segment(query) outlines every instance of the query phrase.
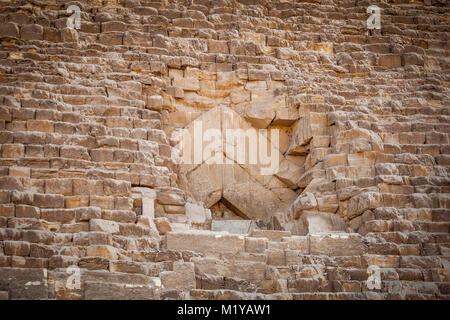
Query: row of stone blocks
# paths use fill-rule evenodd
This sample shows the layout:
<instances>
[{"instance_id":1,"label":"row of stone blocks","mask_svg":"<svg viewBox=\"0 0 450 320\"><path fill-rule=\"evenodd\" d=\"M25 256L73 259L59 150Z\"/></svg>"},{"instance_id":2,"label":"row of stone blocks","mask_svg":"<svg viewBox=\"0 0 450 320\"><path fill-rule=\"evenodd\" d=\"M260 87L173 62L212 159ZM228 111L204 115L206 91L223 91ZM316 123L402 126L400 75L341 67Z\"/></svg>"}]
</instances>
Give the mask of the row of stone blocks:
<instances>
[{"instance_id":1,"label":"row of stone blocks","mask_svg":"<svg viewBox=\"0 0 450 320\"><path fill-rule=\"evenodd\" d=\"M361 235L357 234L340 233L324 234L315 234L304 236L290 236L290 232L275 231L267 230L254 230L250 237L242 235L235 235L224 232L197 231L175 232L170 232L166 234L166 243L167 249L174 250L192 250L211 255L223 253L235 253L242 252L263 253L268 247L269 239L276 241L287 242L287 248L291 250L298 250L301 254L310 255L348 256L357 255L361 255L366 252L366 248L363 242Z\"/></svg>"}]
</instances>

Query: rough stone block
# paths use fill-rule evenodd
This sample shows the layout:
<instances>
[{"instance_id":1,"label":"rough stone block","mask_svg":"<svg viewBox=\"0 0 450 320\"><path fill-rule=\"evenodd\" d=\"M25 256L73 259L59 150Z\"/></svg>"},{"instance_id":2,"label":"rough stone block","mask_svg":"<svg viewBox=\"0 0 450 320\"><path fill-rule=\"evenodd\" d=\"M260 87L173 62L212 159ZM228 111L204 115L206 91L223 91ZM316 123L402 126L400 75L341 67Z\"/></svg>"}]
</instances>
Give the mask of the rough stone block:
<instances>
[{"instance_id":1,"label":"rough stone block","mask_svg":"<svg viewBox=\"0 0 450 320\"><path fill-rule=\"evenodd\" d=\"M118 250L115 248L111 246L105 245L96 245L92 246L89 246L86 251L86 255L89 256L94 256L103 257L110 260L117 260L118 256Z\"/></svg>"},{"instance_id":2,"label":"rough stone block","mask_svg":"<svg viewBox=\"0 0 450 320\"><path fill-rule=\"evenodd\" d=\"M15 38L19 38L19 28L16 23L7 22L9 23L4 23L0 24L0 37L6 37Z\"/></svg>"},{"instance_id":3,"label":"rough stone block","mask_svg":"<svg viewBox=\"0 0 450 320\"><path fill-rule=\"evenodd\" d=\"M4 247L4 251L6 255L21 256L28 256L30 253L30 245L28 242L20 241L4 241L3 245Z\"/></svg>"},{"instance_id":4,"label":"rough stone block","mask_svg":"<svg viewBox=\"0 0 450 320\"><path fill-rule=\"evenodd\" d=\"M310 235L310 252L313 255L346 256L361 255L365 253L366 249L363 243L362 238L359 234L337 233L332 234L314 234Z\"/></svg>"},{"instance_id":5,"label":"rough stone block","mask_svg":"<svg viewBox=\"0 0 450 320\"><path fill-rule=\"evenodd\" d=\"M120 232L120 228L118 223L114 221L105 220L99 219L90 219L89 223L89 227L90 231L94 231L107 232L113 234L118 233Z\"/></svg>"},{"instance_id":6,"label":"rough stone block","mask_svg":"<svg viewBox=\"0 0 450 320\"><path fill-rule=\"evenodd\" d=\"M177 261L173 263L173 271L165 271L160 274L162 284L164 288L172 289L183 290L187 291L196 288L196 282L194 268L194 264L191 262L179 262Z\"/></svg>"},{"instance_id":7,"label":"rough stone block","mask_svg":"<svg viewBox=\"0 0 450 320\"><path fill-rule=\"evenodd\" d=\"M211 226L211 230L214 231L222 232L223 231L234 234L242 234L246 235L250 233L254 229L256 224L254 220L213 220Z\"/></svg>"},{"instance_id":8,"label":"rough stone block","mask_svg":"<svg viewBox=\"0 0 450 320\"><path fill-rule=\"evenodd\" d=\"M35 24L28 24L22 26L20 31L21 39L24 40L43 40L43 27L39 25Z\"/></svg>"},{"instance_id":9,"label":"rough stone block","mask_svg":"<svg viewBox=\"0 0 450 320\"><path fill-rule=\"evenodd\" d=\"M245 248L245 241L244 236L204 231L193 231L181 232L170 232L166 234L167 248L173 250L189 250L212 254L215 255L226 252L242 252Z\"/></svg>"},{"instance_id":10,"label":"rough stone block","mask_svg":"<svg viewBox=\"0 0 450 320\"><path fill-rule=\"evenodd\" d=\"M246 252L257 253L264 253L268 246L268 239L263 238L259 238L245 237L245 250Z\"/></svg>"},{"instance_id":11,"label":"rough stone block","mask_svg":"<svg viewBox=\"0 0 450 320\"><path fill-rule=\"evenodd\" d=\"M34 206L42 208L64 208L64 196L62 195L50 194L34 194L33 199L33 206Z\"/></svg>"}]
</instances>

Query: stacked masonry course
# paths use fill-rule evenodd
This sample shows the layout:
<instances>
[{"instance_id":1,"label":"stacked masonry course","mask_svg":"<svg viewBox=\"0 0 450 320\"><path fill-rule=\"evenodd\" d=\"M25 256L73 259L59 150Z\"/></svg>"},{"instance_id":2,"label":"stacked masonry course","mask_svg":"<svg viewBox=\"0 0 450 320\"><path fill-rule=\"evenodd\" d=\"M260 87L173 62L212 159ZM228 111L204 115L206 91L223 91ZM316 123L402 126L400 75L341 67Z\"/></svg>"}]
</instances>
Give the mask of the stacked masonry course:
<instances>
[{"instance_id":1,"label":"stacked masonry course","mask_svg":"<svg viewBox=\"0 0 450 320\"><path fill-rule=\"evenodd\" d=\"M450 299L450 212L449 3L438 0L359 1L355 0L177 0L173 1L121 0L0 0L0 299ZM212 120L225 109L235 113L240 126L280 130L280 172L265 178L249 167L236 165L231 170L214 166L184 167L178 163L173 133L199 117ZM242 234L212 231L212 223L224 207L256 221L258 226ZM381 7L381 30L366 29L367 9L371 4ZM67 28L68 7L72 4L81 8L81 30ZM372 281L374 266L378 268L381 284Z\"/></svg>"}]
</instances>

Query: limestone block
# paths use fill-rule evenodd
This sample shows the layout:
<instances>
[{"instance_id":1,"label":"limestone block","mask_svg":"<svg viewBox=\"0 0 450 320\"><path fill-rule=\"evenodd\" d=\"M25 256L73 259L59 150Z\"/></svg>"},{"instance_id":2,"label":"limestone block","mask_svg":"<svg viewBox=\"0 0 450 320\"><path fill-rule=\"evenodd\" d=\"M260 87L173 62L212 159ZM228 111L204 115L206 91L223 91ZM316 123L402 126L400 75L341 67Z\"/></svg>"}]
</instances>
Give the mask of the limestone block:
<instances>
[{"instance_id":1,"label":"limestone block","mask_svg":"<svg viewBox=\"0 0 450 320\"><path fill-rule=\"evenodd\" d=\"M211 211L208 209L206 209L202 206L195 204L187 202L185 205L185 211L186 215L190 220L193 223L199 223L197 224L205 223L209 222L211 219Z\"/></svg>"},{"instance_id":2,"label":"limestone block","mask_svg":"<svg viewBox=\"0 0 450 320\"><path fill-rule=\"evenodd\" d=\"M304 227L304 231L308 234L319 233L333 231L338 231L345 232L346 228L346 224L342 217L324 212L305 211L300 218Z\"/></svg>"},{"instance_id":3,"label":"limestone block","mask_svg":"<svg viewBox=\"0 0 450 320\"><path fill-rule=\"evenodd\" d=\"M203 202L204 206L208 208L215 204L220 200L222 196L223 176L223 166L219 164L204 164L187 174L187 178L190 183L190 189L192 193L196 195L196 200Z\"/></svg>"},{"instance_id":4,"label":"limestone block","mask_svg":"<svg viewBox=\"0 0 450 320\"><path fill-rule=\"evenodd\" d=\"M244 251L245 241L243 235L232 235L224 233L204 231L192 231L185 232L170 232L166 234L167 248L173 250L190 250L215 255L226 252L240 252Z\"/></svg>"},{"instance_id":5,"label":"limestone block","mask_svg":"<svg viewBox=\"0 0 450 320\"><path fill-rule=\"evenodd\" d=\"M15 212L15 216L18 218L32 218L39 219L40 217L40 209L37 207L35 207L27 205L16 205Z\"/></svg>"},{"instance_id":6,"label":"limestone block","mask_svg":"<svg viewBox=\"0 0 450 320\"><path fill-rule=\"evenodd\" d=\"M84 284L85 288L84 295L84 299L89 300L121 300L125 299L136 300L150 300L157 299L158 297L157 291L154 286L133 284L134 285L127 284L111 283L107 283L95 281L86 281Z\"/></svg>"},{"instance_id":7,"label":"limestone block","mask_svg":"<svg viewBox=\"0 0 450 320\"><path fill-rule=\"evenodd\" d=\"M297 218L301 216L305 210L310 210L316 208L318 204L316 198L314 194L310 192L303 192L294 202L292 206L294 214L295 214L295 218Z\"/></svg>"},{"instance_id":8,"label":"limestone block","mask_svg":"<svg viewBox=\"0 0 450 320\"><path fill-rule=\"evenodd\" d=\"M336 233L332 234L310 234L310 248L312 256L313 255L346 256L361 255L365 253L366 249L363 243L361 235L357 234L341 233Z\"/></svg>"},{"instance_id":9,"label":"limestone block","mask_svg":"<svg viewBox=\"0 0 450 320\"><path fill-rule=\"evenodd\" d=\"M103 257L110 260L117 260L118 256L118 250L115 248L111 246L105 245L95 245L87 247L86 254L88 256L94 256Z\"/></svg>"},{"instance_id":10,"label":"limestone block","mask_svg":"<svg viewBox=\"0 0 450 320\"><path fill-rule=\"evenodd\" d=\"M293 250L301 252L303 254L309 254L309 236L292 236L288 237L285 237L281 240L288 243L288 248L289 250Z\"/></svg>"},{"instance_id":11,"label":"limestone block","mask_svg":"<svg viewBox=\"0 0 450 320\"><path fill-rule=\"evenodd\" d=\"M291 235L292 234L288 231L268 230L262 230L254 229L251 233L251 237L266 238L270 240L271 241L281 241L283 237L286 237Z\"/></svg>"},{"instance_id":12,"label":"limestone block","mask_svg":"<svg viewBox=\"0 0 450 320\"><path fill-rule=\"evenodd\" d=\"M394 68L401 67L402 65L402 60L400 55L392 54L385 54L387 55L383 55L379 56L378 63L378 65L389 68Z\"/></svg>"},{"instance_id":13,"label":"limestone block","mask_svg":"<svg viewBox=\"0 0 450 320\"><path fill-rule=\"evenodd\" d=\"M43 28L41 25L33 24L26 24L28 25L23 25L21 28L21 32L20 32L22 41L23 40L43 40Z\"/></svg>"},{"instance_id":14,"label":"limestone block","mask_svg":"<svg viewBox=\"0 0 450 320\"><path fill-rule=\"evenodd\" d=\"M267 257L267 264L273 266L282 266L286 265L286 258L284 250L279 250L269 249L265 251L265 253Z\"/></svg>"},{"instance_id":15,"label":"limestone block","mask_svg":"<svg viewBox=\"0 0 450 320\"><path fill-rule=\"evenodd\" d=\"M302 147L308 144L315 135L319 135L322 136L327 134L327 129L328 127L326 114L318 113L313 113L311 112L301 117L299 121L294 125L293 130L293 136L290 147L289 146L288 154L295 155L299 155L304 154Z\"/></svg>"},{"instance_id":16,"label":"limestone block","mask_svg":"<svg viewBox=\"0 0 450 320\"><path fill-rule=\"evenodd\" d=\"M241 279L258 282L262 281L265 277L266 263L262 262L240 261L231 262L226 260L221 260L214 258L209 257L207 258L200 258L196 257L191 260L195 266L195 272L198 274L212 274L224 277L236 278Z\"/></svg>"},{"instance_id":17,"label":"limestone block","mask_svg":"<svg viewBox=\"0 0 450 320\"><path fill-rule=\"evenodd\" d=\"M266 90L253 90L251 93L251 103L246 107L244 116L254 127L263 129L269 126L276 115L276 110L284 107L285 102L284 97L275 97L274 98L272 94L268 94Z\"/></svg>"},{"instance_id":18,"label":"limestone block","mask_svg":"<svg viewBox=\"0 0 450 320\"><path fill-rule=\"evenodd\" d=\"M175 261L173 264L173 271L165 271L160 273L160 276L163 287L167 289L172 289L183 290L188 291L196 288L196 284L194 268L194 263L190 262L183 262Z\"/></svg>"},{"instance_id":19,"label":"limestone block","mask_svg":"<svg viewBox=\"0 0 450 320\"><path fill-rule=\"evenodd\" d=\"M355 153L362 151L376 151L380 152L384 150L383 143L381 137L376 133L370 130L362 128L352 128L352 129L340 131L336 136L336 144L349 143L352 148L353 149L348 152ZM364 147L367 143L368 148Z\"/></svg>"},{"instance_id":20,"label":"limestone block","mask_svg":"<svg viewBox=\"0 0 450 320\"><path fill-rule=\"evenodd\" d=\"M289 188L296 189L297 187L296 183L299 179L302 173L302 171L300 167L290 161L283 159L280 164L279 168L275 175L275 176L288 186Z\"/></svg>"},{"instance_id":21,"label":"limestone block","mask_svg":"<svg viewBox=\"0 0 450 320\"><path fill-rule=\"evenodd\" d=\"M211 229L212 231L227 232L233 234L247 234L252 231L254 227L255 229L255 221L251 220L213 220L211 225Z\"/></svg>"},{"instance_id":22,"label":"limestone block","mask_svg":"<svg viewBox=\"0 0 450 320\"><path fill-rule=\"evenodd\" d=\"M6 255L21 256L28 256L30 253L30 245L28 242L20 241L4 241L3 245L4 247L4 251Z\"/></svg>"},{"instance_id":23,"label":"limestone block","mask_svg":"<svg viewBox=\"0 0 450 320\"><path fill-rule=\"evenodd\" d=\"M318 210L322 212L335 213L337 210L339 206L338 197L334 194L330 194L328 195L324 195L316 197L318 205L317 206Z\"/></svg>"},{"instance_id":24,"label":"limestone block","mask_svg":"<svg viewBox=\"0 0 450 320\"><path fill-rule=\"evenodd\" d=\"M81 268L91 270L108 270L109 266L109 262L108 259L101 257L82 257L78 263L78 266Z\"/></svg>"},{"instance_id":25,"label":"limestone block","mask_svg":"<svg viewBox=\"0 0 450 320\"><path fill-rule=\"evenodd\" d=\"M76 211L72 209L46 209L42 208L41 211L41 219L51 222L70 223L74 223L76 218Z\"/></svg>"},{"instance_id":26,"label":"limestone block","mask_svg":"<svg viewBox=\"0 0 450 320\"><path fill-rule=\"evenodd\" d=\"M119 233L120 229L118 223L114 221L98 219L91 219L89 222L89 227L90 231L96 231L107 232L112 234Z\"/></svg>"},{"instance_id":27,"label":"limestone block","mask_svg":"<svg viewBox=\"0 0 450 320\"><path fill-rule=\"evenodd\" d=\"M15 215L15 206L12 204L4 204L0 205L0 216L5 217L14 217Z\"/></svg>"},{"instance_id":28,"label":"limestone block","mask_svg":"<svg viewBox=\"0 0 450 320\"><path fill-rule=\"evenodd\" d=\"M34 194L33 199L33 206L44 208L63 208L64 206L64 196L62 195L46 194Z\"/></svg>"},{"instance_id":29,"label":"limestone block","mask_svg":"<svg viewBox=\"0 0 450 320\"><path fill-rule=\"evenodd\" d=\"M24 299L28 300L35 299L48 299L49 291L47 283L47 270L40 268L2 268L0 275L0 281L8 287L9 299Z\"/></svg>"},{"instance_id":30,"label":"limestone block","mask_svg":"<svg viewBox=\"0 0 450 320\"><path fill-rule=\"evenodd\" d=\"M161 110L161 109L163 105L163 100L161 95L150 95L152 96L147 96L147 103L146 107L151 110Z\"/></svg>"},{"instance_id":31,"label":"limestone block","mask_svg":"<svg viewBox=\"0 0 450 320\"><path fill-rule=\"evenodd\" d=\"M177 87L186 91L196 91L200 90L200 84L198 79L194 78L182 78L176 77L178 78L174 78L172 82L172 86Z\"/></svg>"},{"instance_id":32,"label":"limestone block","mask_svg":"<svg viewBox=\"0 0 450 320\"><path fill-rule=\"evenodd\" d=\"M159 204L168 205L177 205L181 206L185 205L186 202L184 193L181 189L173 188L166 187L164 188L159 188L157 192L157 201Z\"/></svg>"},{"instance_id":33,"label":"limestone block","mask_svg":"<svg viewBox=\"0 0 450 320\"><path fill-rule=\"evenodd\" d=\"M75 29L69 28L63 28L65 29L61 30L61 41L64 42L78 42L79 38L78 33Z\"/></svg>"},{"instance_id":34,"label":"limestone block","mask_svg":"<svg viewBox=\"0 0 450 320\"><path fill-rule=\"evenodd\" d=\"M369 209L374 209L380 206L382 199L381 194L374 192L365 192L357 195L351 198L350 199L348 204L347 213L348 217L351 219L361 214L365 211Z\"/></svg>"},{"instance_id":35,"label":"limestone block","mask_svg":"<svg viewBox=\"0 0 450 320\"><path fill-rule=\"evenodd\" d=\"M208 40L208 52L211 53L219 53L228 54L229 52L228 45L226 41L210 40Z\"/></svg>"},{"instance_id":36,"label":"limestone block","mask_svg":"<svg viewBox=\"0 0 450 320\"><path fill-rule=\"evenodd\" d=\"M245 250L246 252L257 253L264 253L268 246L268 239L264 238L245 237Z\"/></svg>"},{"instance_id":37,"label":"limestone block","mask_svg":"<svg viewBox=\"0 0 450 320\"><path fill-rule=\"evenodd\" d=\"M19 158L24 156L24 146L19 144L3 144L1 149L2 151L2 158Z\"/></svg>"},{"instance_id":38,"label":"limestone block","mask_svg":"<svg viewBox=\"0 0 450 320\"><path fill-rule=\"evenodd\" d=\"M242 90L236 90L236 87L243 86L244 82L239 77L236 71L231 72L221 72L217 74L217 81L214 87L219 90L227 90L234 89L233 93L232 103L239 103L247 100L249 96L247 92Z\"/></svg>"},{"instance_id":39,"label":"limestone block","mask_svg":"<svg viewBox=\"0 0 450 320\"><path fill-rule=\"evenodd\" d=\"M19 27L14 23L9 22L7 23L2 23L0 26L0 37L4 37L19 38Z\"/></svg>"},{"instance_id":40,"label":"limestone block","mask_svg":"<svg viewBox=\"0 0 450 320\"><path fill-rule=\"evenodd\" d=\"M163 217L161 218L157 218L153 219L154 222L160 234L164 235L165 234L173 231L171 224L167 218Z\"/></svg>"},{"instance_id":41,"label":"limestone block","mask_svg":"<svg viewBox=\"0 0 450 320\"><path fill-rule=\"evenodd\" d=\"M283 105L280 105L280 106L276 108L276 114L275 118L272 123L274 125L287 126L291 126L296 121L299 119L298 111L296 108L292 107L286 107L288 106L283 107Z\"/></svg>"},{"instance_id":42,"label":"limestone block","mask_svg":"<svg viewBox=\"0 0 450 320\"><path fill-rule=\"evenodd\" d=\"M76 215L76 220L79 221L89 221L92 219L101 219L102 215L101 213L101 209L102 208L90 206L92 207L79 208L75 211Z\"/></svg>"},{"instance_id":43,"label":"limestone block","mask_svg":"<svg viewBox=\"0 0 450 320\"><path fill-rule=\"evenodd\" d=\"M332 54L334 53L334 47L332 42L323 42L319 43L312 43L310 47L310 50L313 50L321 53Z\"/></svg>"},{"instance_id":44,"label":"limestone block","mask_svg":"<svg viewBox=\"0 0 450 320\"><path fill-rule=\"evenodd\" d=\"M377 266L381 268L399 268L400 261L400 257L395 255L375 255L371 254L369 255L364 255L363 257L368 266Z\"/></svg>"}]
</instances>

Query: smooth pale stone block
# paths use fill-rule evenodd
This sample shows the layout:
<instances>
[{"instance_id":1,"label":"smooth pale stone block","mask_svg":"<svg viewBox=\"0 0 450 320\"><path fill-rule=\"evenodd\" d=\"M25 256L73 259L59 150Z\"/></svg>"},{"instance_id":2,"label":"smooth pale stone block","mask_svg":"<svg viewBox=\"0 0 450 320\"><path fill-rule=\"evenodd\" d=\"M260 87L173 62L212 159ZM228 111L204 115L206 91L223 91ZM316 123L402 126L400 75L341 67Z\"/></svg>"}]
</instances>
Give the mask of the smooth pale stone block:
<instances>
[{"instance_id":1,"label":"smooth pale stone block","mask_svg":"<svg viewBox=\"0 0 450 320\"><path fill-rule=\"evenodd\" d=\"M252 220L213 220L212 223L211 230L214 231L225 231L234 234L247 234L252 231L255 226L255 222Z\"/></svg>"}]
</instances>

